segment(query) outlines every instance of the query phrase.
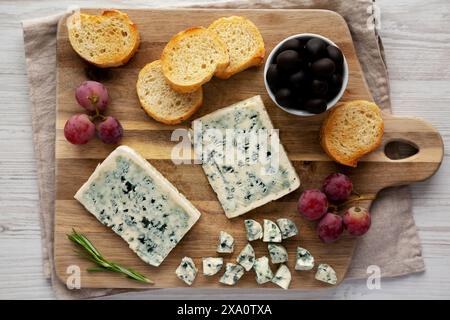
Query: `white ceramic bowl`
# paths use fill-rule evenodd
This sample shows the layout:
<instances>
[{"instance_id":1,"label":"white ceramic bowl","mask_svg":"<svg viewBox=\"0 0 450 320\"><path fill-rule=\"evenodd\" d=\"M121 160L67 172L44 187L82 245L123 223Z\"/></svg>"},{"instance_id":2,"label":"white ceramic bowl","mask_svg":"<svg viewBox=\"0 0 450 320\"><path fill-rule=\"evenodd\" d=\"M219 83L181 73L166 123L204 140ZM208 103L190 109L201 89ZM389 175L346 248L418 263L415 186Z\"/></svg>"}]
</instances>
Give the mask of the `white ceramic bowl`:
<instances>
[{"instance_id":1,"label":"white ceramic bowl","mask_svg":"<svg viewBox=\"0 0 450 320\"><path fill-rule=\"evenodd\" d=\"M296 34L284 39L279 43L275 47L271 52L268 57L265 64L264 71L264 81L266 89L269 95L272 100L278 107L287 112L299 116L310 116L317 115L306 111L284 107L278 104L276 100L275 95L271 90L267 82L266 76L269 67L272 62L274 55L285 42L294 38L299 39L305 39L313 37L319 38L323 40L327 43L334 46L339 47L333 42L327 38L317 34L307 33L303 33L301 34ZM348 83L348 65L345 56L343 56L343 71L342 76L343 80L341 89L338 93L331 101L327 102L327 110L333 107L340 100L344 93Z\"/></svg>"}]
</instances>

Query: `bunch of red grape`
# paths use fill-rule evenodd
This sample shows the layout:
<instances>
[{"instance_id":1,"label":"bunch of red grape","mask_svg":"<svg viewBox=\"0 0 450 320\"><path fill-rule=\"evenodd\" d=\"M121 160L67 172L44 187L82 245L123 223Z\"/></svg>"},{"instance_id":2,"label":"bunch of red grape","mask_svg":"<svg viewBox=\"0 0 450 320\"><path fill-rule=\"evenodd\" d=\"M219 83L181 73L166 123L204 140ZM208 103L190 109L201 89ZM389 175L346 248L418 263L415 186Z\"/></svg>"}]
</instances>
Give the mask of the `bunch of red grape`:
<instances>
[{"instance_id":1,"label":"bunch of red grape","mask_svg":"<svg viewBox=\"0 0 450 320\"><path fill-rule=\"evenodd\" d=\"M101 114L106 111L109 97L107 90L101 83L94 81L84 81L76 90L75 97L80 106L84 108L89 115L83 114L76 114L67 120L64 129L65 138L72 144L85 144L91 140L97 132L97 136L105 143L110 144L115 144L119 142L123 135L123 129L119 121L115 118L111 116L105 116Z\"/></svg>"},{"instance_id":2,"label":"bunch of red grape","mask_svg":"<svg viewBox=\"0 0 450 320\"><path fill-rule=\"evenodd\" d=\"M367 209L359 207L352 207L346 210L342 217L330 210L332 207L336 208L340 203L341 205L351 196L353 189L353 184L349 177L340 173L333 173L325 179L321 190L315 189L305 190L301 195L298 202L298 211L307 219L313 221L321 219L317 226L317 232L319 237L323 242L328 243L336 241L343 232L345 228L351 235L360 236L364 234L369 230L371 223L371 218ZM337 205L330 205L329 201L334 203Z\"/></svg>"}]
</instances>

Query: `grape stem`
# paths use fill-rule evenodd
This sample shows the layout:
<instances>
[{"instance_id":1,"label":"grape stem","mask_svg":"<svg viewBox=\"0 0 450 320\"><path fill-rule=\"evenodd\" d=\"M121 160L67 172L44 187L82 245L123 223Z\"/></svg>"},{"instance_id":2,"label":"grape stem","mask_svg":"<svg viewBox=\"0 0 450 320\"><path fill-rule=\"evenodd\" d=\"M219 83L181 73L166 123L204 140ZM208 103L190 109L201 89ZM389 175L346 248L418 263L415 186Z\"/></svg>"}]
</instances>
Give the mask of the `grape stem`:
<instances>
[{"instance_id":1,"label":"grape stem","mask_svg":"<svg viewBox=\"0 0 450 320\"><path fill-rule=\"evenodd\" d=\"M342 203L338 204L330 204L328 207L336 212L344 208L350 204L351 203L359 201L370 200L375 200L377 196L373 195L363 195L357 194L355 191L356 197L350 199Z\"/></svg>"},{"instance_id":2,"label":"grape stem","mask_svg":"<svg viewBox=\"0 0 450 320\"><path fill-rule=\"evenodd\" d=\"M100 114L100 112L96 107L96 114L91 116L90 118L92 122L93 122L98 119L103 120L107 119L106 118L104 115Z\"/></svg>"}]
</instances>

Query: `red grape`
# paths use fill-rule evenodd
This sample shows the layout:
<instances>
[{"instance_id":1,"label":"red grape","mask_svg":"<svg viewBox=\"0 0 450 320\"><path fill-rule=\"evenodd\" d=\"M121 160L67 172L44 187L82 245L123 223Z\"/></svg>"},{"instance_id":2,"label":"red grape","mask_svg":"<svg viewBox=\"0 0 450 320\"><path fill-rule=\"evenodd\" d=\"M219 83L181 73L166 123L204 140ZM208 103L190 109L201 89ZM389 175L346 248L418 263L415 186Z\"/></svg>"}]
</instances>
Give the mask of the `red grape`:
<instances>
[{"instance_id":1,"label":"red grape","mask_svg":"<svg viewBox=\"0 0 450 320\"><path fill-rule=\"evenodd\" d=\"M104 143L111 144L115 144L119 142L123 135L123 129L119 121L115 118L111 116L108 116L101 122L97 124L97 133L99 137Z\"/></svg>"},{"instance_id":2,"label":"red grape","mask_svg":"<svg viewBox=\"0 0 450 320\"><path fill-rule=\"evenodd\" d=\"M108 94L107 90L101 83L94 81L84 81L76 90L75 97L79 104L84 108L91 114L96 113L96 111L103 112L106 110L108 102Z\"/></svg>"},{"instance_id":3,"label":"red grape","mask_svg":"<svg viewBox=\"0 0 450 320\"><path fill-rule=\"evenodd\" d=\"M339 202L344 201L350 196L353 188L352 182L351 182L350 178L343 174L339 173L333 173L327 177L324 181L322 189L325 194L326 194L327 198L331 201Z\"/></svg>"},{"instance_id":4,"label":"red grape","mask_svg":"<svg viewBox=\"0 0 450 320\"><path fill-rule=\"evenodd\" d=\"M335 214L331 213L327 213L319 222L317 228L317 232L319 237L322 241L326 243L330 243L336 241L343 232L344 228L343 227L343 222L341 217Z\"/></svg>"},{"instance_id":5,"label":"red grape","mask_svg":"<svg viewBox=\"0 0 450 320\"><path fill-rule=\"evenodd\" d=\"M66 123L64 129L64 133L65 137L70 143L75 144L85 144L95 136L95 126L86 114L77 114L69 118Z\"/></svg>"},{"instance_id":6,"label":"red grape","mask_svg":"<svg viewBox=\"0 0 450 320\"><path fill-rule=\"evenodd\" d=\"M327 212L328 206L328 202L325 194L319 190L315 189L311 189L309 190L305 190L300 197L298 203L298 210L303 216L309 220L316 220L320 218Z\"/></svg>"},{"instance_id":7,"label":"red grape","mask_svg":"<svg viewBox=\"0 0 450 320\"><path fill-rule=\"evenodd\" d=\"M371 218L370 214L366 208L356 207L351 207L344 213L343 218L343 222L345 227L350 234L356 236L360 236L364 234L369 230L371 223Z\"/></svg>"}]
</instances>

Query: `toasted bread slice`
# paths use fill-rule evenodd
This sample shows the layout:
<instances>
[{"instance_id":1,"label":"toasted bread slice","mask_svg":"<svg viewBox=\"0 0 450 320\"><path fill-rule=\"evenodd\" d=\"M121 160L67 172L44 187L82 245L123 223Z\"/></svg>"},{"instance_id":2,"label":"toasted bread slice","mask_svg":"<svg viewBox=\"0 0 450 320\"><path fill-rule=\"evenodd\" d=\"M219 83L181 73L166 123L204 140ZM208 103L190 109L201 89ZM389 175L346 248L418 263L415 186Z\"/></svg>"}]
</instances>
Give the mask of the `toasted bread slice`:
<instances>
[{"instance_id":1,"label":"toasted bread slice","mask_svg":"<svg viewBox=\"0 0 450 320\"><path fill-rule=\"evenodd\" d=\"M226 45L230 59L230 63L226 69L217 71L214 75L223 79L227 79L233 75L253 66L258 66L263 64L265 53L264 41L257 27L249 20L240 16L230 16L221 18L213 22L207 29L215 31Z\"/></svg>"},{"instance_id":2,"label":"toasted bread slice","mask_svg":"<svg viewBox=\"0 0 450 320\"><path fill-rule=\"evenodd\" d=\"M320 134L321 138L321 144L326 153L337 162L352 167L356 167L359 159L366 154L376 149L380 144L383 136L384 126L380 109L375 103L363 100L357 100L342 104L332 109L323 123Z\"/></svg>"},{"instance_id":3,"label":"toasted bread slice","mask_svg":"<svg viewBox=\"0 0 450 320\"><path fill-rule=\"evenodd\" d=\"M229 63L229 59L226 46L220 39L216 33L202 27L193 27L179 33L172 37L163 50L161 57L163 73L171 87L176 91L186 93L196 91L203 84L209 81L213 77L214 73L225 69Z\"/></svg>"},{"instance_id":4,"label":"toasted bread slice","mask_svg":"<svg viewBox=\"0 0 450 320\"><path fill-rule=\"evenodd\" d=\"M67 18L67 24L69 39L72 47L83 59L96 66L101 68L114 67L120 66L128 62L130 58L134 55L139 46L140 38L136 25L129 19L128 15L117 10L108 10L99 15L92 15L81 13L75 13Z\"/></svg>"},{"instance_id":5,"label":"toasted bread slice","mask_svg":"<svg viewBox=\"0 0 450 320\"><path fill-rule=\"evenodd\" d=\"M157 60L148 64L140 71L136 86L138 96L141 104L146 113L157 121L168 124L177 124L187 119L195 113L202 104L203 96L201 87L194 92L190 93L183 93L175 92L167 83L162 72L161 61Z\"/></svg>"}]
</instances>

